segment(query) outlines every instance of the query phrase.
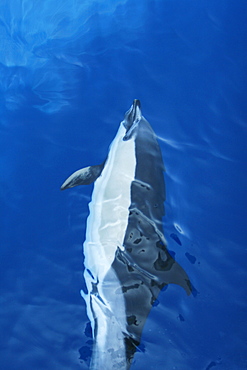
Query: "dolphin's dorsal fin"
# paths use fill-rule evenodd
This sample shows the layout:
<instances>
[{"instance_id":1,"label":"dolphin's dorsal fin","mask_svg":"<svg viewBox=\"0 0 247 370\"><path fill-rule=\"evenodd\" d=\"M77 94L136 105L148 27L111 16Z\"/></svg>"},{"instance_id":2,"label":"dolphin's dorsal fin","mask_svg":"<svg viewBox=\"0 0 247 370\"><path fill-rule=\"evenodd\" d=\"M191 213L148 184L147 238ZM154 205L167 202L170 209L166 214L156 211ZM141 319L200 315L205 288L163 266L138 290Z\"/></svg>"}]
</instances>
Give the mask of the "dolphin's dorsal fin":
<instances>
[{"instance_id":1,"label":"dolphin's dorsal fin","mask_svg":"<svg viewBox=\"0 0 247 370\"><path fill-rule=\"evenodd\" d=\"M102 171L104 167L105 161L100 165L90 166L89 166L76 171L65 180L60 189L63 190L74 187L80 185L88 185L95 181L101 174Z\"/></svg>"}]
</instances>

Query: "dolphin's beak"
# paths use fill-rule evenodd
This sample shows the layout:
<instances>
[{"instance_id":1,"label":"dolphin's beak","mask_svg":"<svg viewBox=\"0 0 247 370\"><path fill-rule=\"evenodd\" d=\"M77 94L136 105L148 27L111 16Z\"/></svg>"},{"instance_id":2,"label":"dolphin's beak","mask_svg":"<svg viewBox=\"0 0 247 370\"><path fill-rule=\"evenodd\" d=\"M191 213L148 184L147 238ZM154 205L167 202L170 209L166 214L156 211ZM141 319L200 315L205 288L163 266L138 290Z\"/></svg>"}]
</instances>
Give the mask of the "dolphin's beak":
<instances>
[{"instance_id":1,"label":"dolphin's beak","mask_svg":"<svg viewBox=\"0 0 247 370\"><path fill-rule=\"evenodd\" d=\"M131 107L129 112L129 116L132 122L132 125L136 120L137 119L141 120L141 108L140 110L141 105L140 100L136 99L133 102L132 107Z\"/></svg>"},{"instance_id":2,"label":"dolphin's beak","mask_svg":"<svg viewBox=\"0 0 247 370\"><path fill-rule=\"evenodd\" d=\"M140 100L136 99L134 99L133 104L132 104L135 110L137 106L138 107L140 108L141 106Z\"/></svg>"},{"instance_id":3,"label":"dolphin's beak","mask_svg":"<svg viewBox=\"0 0 247 370\"><path fill-rule=\"evenodd\" d=\"M132 104L131 108L126 112L124 120L124 125L126 129L126 133L123 139L125 141L131 138L133 132L136 127L141 119L142 115L140 107L141 106L140 101L141 100L135 99Z\"/></svg>"}]
</instances>

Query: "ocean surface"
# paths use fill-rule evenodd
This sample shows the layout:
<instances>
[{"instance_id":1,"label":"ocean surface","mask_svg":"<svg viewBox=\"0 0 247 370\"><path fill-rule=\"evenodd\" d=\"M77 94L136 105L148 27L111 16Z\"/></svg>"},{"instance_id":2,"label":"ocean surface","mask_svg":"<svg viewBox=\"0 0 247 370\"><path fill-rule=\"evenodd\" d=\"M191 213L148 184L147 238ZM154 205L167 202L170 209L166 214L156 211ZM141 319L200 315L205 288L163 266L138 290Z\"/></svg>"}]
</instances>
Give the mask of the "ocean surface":
<instances>
[{"instance_id":1,"label":"ocean surface","mask_svg":"<svg viewBox=\"0 0 247 370\"><path fill-rule=\"evenodd\" d=\"M188 297L181 287L171 284L160 295L146 323L140 347L134 358L132 370L217 370L247 370L246 265L247 260L246 191L247 187L246 172L247 149L246 120L247 3L242 0L103 0L62 0L1 0L0 7L0 211L1 215L0 238L0 324L0 370L88 370L91 353L91 338L84 302L79 293L83 285L83 261L82 248L89 203L93 186L79 187L61 193L60 186L73 171L88 165L102 163L125 112L135 98L141 101L143 114L158 136L166 168L165 176L167 195L164 227L168 248L188 274L195 289L194 294Z\"/></svg>"}]
</instances>

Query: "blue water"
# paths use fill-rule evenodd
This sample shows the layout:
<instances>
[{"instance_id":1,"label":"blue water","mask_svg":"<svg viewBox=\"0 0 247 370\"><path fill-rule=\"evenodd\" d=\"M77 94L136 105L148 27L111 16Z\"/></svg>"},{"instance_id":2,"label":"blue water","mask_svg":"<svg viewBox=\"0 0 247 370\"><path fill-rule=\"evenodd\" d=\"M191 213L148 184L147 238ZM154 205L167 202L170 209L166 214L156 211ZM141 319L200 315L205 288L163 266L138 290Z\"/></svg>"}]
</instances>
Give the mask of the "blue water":
<instances>
[{"instance_id":1,"label":"blue water","mask_svg":"<svg viewBox=\"0 0 247 370\"><path fill-rule=\"evenodd\" d=\"M141 100L143 114L158 135L166 168L167 199L164 226L168 247L189 275L197 293L188 297L179 286L171 285L161 294L146 323L142 343L132 366L133 370L149 369L162 370L204 370L213 369L228 370L247 369L246 306L246 158L246 1L182 0L104 1L2 0L0 7L0 157L1 185L0 200L1 226L0 271L1 277L0 336L1 352L0 370L88 369L90 357L90 339L84 302L79 293L83 284L82 245L92 186L60 192L60 185L73 171L87 165L101 163L123 117L135 97Z\"/></svg>"}]
</instances>

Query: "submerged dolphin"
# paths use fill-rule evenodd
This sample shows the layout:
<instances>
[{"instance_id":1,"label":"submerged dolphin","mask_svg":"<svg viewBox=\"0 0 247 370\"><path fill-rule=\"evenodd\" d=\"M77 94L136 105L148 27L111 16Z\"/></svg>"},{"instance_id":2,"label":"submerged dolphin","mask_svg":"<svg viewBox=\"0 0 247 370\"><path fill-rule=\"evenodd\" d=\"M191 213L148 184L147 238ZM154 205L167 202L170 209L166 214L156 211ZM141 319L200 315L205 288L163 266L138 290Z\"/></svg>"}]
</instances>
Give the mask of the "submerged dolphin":
<instances>
[{"instance_id":1,"label":"submerged dolphin","mask_svg":"<svg viewBox=\"0 0 247 370\"><path fill-rule=\"evenodd\" d=\"M88 293L81 293L86 302L87 314L91 322L94 341L93 355L90 368L95 370L104 369L129 369L133 356L140 341L143 328L147 317L161 289L169 283L177 284L184 288L188 295L191 291L191 284L186 273L167 251L162 224L165 197L164 168L161 152L153 130L150 125L142 115L139 100L134 100L132 106L126 113L115 138L110 146L107 159L101 165L87 167L74 173L63 183L61 190L80 185L90 184L95 181L91 203L89 204L90 212L87 222L86 239L84 243L85 269L84 275Z\"/></svg>"}]
</instances>

